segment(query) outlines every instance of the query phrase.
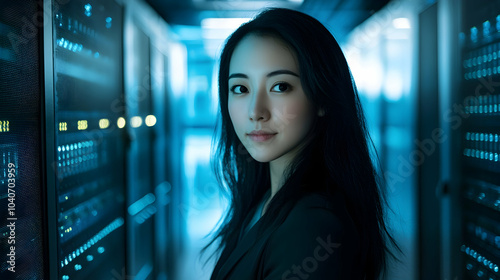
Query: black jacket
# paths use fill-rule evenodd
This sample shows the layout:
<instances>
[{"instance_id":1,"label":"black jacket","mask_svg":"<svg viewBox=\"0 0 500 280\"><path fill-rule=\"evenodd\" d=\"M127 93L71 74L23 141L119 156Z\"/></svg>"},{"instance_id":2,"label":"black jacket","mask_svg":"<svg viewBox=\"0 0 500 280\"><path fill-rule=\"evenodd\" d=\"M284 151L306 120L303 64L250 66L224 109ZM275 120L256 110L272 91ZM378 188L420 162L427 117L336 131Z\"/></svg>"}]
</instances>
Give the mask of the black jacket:
<instances>
[{"instance_id":1,"label":"black jacket","mask_svg":"<svg viewBox=\"0 0 500 280\"><path fill-rule=\"evenodd\" d=\"M342 200L338 198L333 204L324 197L318 194L311 194L299 200L282 224L273 228L265 229L261 236L257 236L257 230L260 225L260 220L243 237L232 252L224 250L213 272L211 280L256 280L260 279L271 280L290 280L361 279L364 260L359 242L359 236Z\"/></svg>"}]
</instances>

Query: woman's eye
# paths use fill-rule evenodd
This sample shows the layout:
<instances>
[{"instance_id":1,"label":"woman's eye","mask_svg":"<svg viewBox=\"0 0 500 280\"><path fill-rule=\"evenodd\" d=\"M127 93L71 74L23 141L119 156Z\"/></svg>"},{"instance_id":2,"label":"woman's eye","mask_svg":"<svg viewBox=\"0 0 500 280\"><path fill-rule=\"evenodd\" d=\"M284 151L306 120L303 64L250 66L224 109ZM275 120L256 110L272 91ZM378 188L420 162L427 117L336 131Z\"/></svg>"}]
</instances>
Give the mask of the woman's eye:
<instances>
[{"instance_id":1,"label":"woman's eye","mask_svg":"<svg viewBox=\"0 0 500 280\"><path fill-rule=\"evenodd\" d=\"M272 87L271 91L278 92L285 92L290 91L292 87L287 83L282 82L277 84Z\"/></svg>"},{"instance_id":2,"label":"woman's eye","mask_svg":"<svg viewBox=\"0 0 500 280\"><path fill-rule=\"evenodd\" d=\"M248 89L244 86L240 85L236 85L232 87L231 88L231 92L236 93L234 94L239 94L248 93Z\"/></svg>"}]
</instances>

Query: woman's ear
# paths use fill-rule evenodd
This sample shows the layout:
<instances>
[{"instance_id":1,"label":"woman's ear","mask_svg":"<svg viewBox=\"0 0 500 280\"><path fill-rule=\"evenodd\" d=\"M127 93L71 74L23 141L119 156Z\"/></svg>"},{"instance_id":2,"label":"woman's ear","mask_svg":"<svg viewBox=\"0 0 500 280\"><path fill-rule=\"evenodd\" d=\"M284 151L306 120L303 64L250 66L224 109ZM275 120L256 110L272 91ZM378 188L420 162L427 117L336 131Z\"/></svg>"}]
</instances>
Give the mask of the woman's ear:
<instances>
[{"instance_id":1,"label":"woman's ear","mask_svg":"<svg viewBox=\"0 0 500 280\"><path fill-rule=\"evenodd\" d=\"M318 111L318 116L323 117L325 114L325 110L322 108L321 107Z\"/></svg>"}]
</instances>

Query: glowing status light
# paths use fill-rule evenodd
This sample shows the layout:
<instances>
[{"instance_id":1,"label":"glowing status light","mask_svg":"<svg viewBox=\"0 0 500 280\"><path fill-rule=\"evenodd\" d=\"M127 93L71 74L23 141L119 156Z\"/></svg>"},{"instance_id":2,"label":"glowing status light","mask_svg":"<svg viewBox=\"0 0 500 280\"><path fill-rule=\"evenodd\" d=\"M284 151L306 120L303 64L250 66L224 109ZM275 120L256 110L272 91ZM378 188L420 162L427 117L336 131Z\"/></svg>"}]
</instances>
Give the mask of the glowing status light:
<instances>
[{"instance_id":1,"label":"glowing status light","mask_svg":"<svg viewBox=\"0 0 500 280\"><path fill-rule=\"evenodd\" d=\"M88 17L90 17L92 14L92 6L90 4L86 4L84 7L85 11L84 14Z\"/></svg>"},{"instance_id":2,"label":"glowing status light","mask_svg":"<svg viewBox=\"0 0 500 280\"><path fill-rule=\"evenodd\" d=\"M59 131L67 131L68 127L67 126L67 122L60 122L59 125Z\"/></svg>"},{"instance_id":3,"label":"glowing status light","mask_svg":"<svg viewBox=\"0 0 500 280\"><path fill-rule=\"evenodd\" d=\"M109 119L100 119L99 122L99 126L101 129L105 129L109 127L110 123Z\"/></svg>"},{"instance_id":4,"label":"glowing status light","mask_svg":"<svg viewBox=\"0 0 500 280\"><path fill-rule=\"evenodd\" d=\"M107 17L106 20L106 28L108 29L112 27L112 19L111 17Z\"/></svg>"},{"instance_id":5,"label":"glowing status light","mask_svg":"<svg viewBox=\"0 0 500 280\"><path fill-rule=\"evenodd\" d=\"M488 37L490 35L490 31L491 25L489 21L488 20L484 22L483 23L483 35L484 37Z\"/></svg>"},{"instance_id":6,"label":"glowing status light","mask_svg":"<svg viewBox=\"0 0 500 280\"><path fill-rule=\"evenodd\" d=\"M120 129L125 127L126 123L126 121L123 117L119 117L121 118L118 118L117 123L118 128L120 128Z\"/></svg>"},{"instance_id":7,"label":"glowing status light","mask_svg":"<svg viewBox=\"0 0 500 280\"><path fill-rule=\"evenodd\" d=\"M86 257L87 261L91 262L89 261L93 261L94 258L93 255L89 255Z\"/></svg>"},{"instance_id":8,"label":"glowing status light","mask_svg":"<svg viewBox=\"0 0 500 280\"><path fill-rule=\"evenodd\" d=\"M5 132L9 132L10 128L9 127L9 121L4 121L0 120L0 133Z\"/></svg>"},{"instance_id":9,"label":"glowing status light","mask_svg":"<svg viewBox=\"0 0 500 280\"><path fill-rule=\"evenodd\" d=\"M62 278L62 280L69 280L70 279L68 275L63 275Z\"/></svg>"},{"instance_id":10,"label":"glowing status light","mask_svg":"<svg viewBox=\"0 0 500 280\"><path fill-rule=\"evenodd\" d=\"M149 205L155 202L156 198L154 194L150 193L149 193L129 206L128 209L128 213L133 216L137 214L147 207Z\"/></svg>"},{"instance_id":11,"label":"glowing status light","mask_svg":"<svg viewBox=\"0 0 500 280\"><path fill-rule=\"evenodd\" d=\"M135 116L131 118L131 125L133 128L137 128L141 126L142 124L142 118L139 116Z\"/></svg>"},{"instance_id":12,"label":"glowing status light","mask_svg":"<svg viewBox=\"0 0 500 280\"><path fill-rule=\"evenodd\" d=\"M88 121L86 120L79 120L78 123L78 130L86 130L88 127Z\"/></svg>"},{"instance_id":13,"label":"glowing status light","mask_svg":"<svg viewBox=\"0 0 500 280\"><path fill-rule=\"evenodd\" d=\"M497 15L496 20L496 26L497 32L500 32L500 15Z\"/></svg>"},{"instance_id":14,"label":"glowing status light","mask_svg":"<svg viewBox=\"0 0 500 280\"><path fill-rule=\"evenodd\" d=\"M145 118L145 122L148 127L151 127L155 125L157 121L156 117L153 115L149 115Z\"/></svg>"},{"instance_id":15,"label":"glowing status light","mask_svg":"<svg viewBox=\"0 0 500 280\"><path fill-rule=\"evenodd\" d=\"M98 247L97 252L98 250L99 255L100 254L104 253L105 250L104 247Z\"/></svg>"},{"instance_id":16,"label":"glowing status light","mask_svg":"<svg viewBox=\"0 0 500 280\"><path fill-rule=\"evenodd\" d=\"M472 42L477 42L478 36L478 31L477 26L476 28L475 26L470 29L471 33L470 37Z\"/></svg>"}]
</instances>

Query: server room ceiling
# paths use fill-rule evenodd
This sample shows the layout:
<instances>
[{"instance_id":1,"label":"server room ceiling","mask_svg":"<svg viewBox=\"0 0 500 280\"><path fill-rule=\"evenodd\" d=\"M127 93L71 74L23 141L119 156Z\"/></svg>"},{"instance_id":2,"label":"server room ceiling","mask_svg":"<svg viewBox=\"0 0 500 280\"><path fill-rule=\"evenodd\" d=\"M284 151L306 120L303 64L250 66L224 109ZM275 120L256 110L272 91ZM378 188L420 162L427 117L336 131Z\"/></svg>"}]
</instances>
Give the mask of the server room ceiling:
<instances>
[{"instance_id":1,"label":"server room ceiling","mask_svg":"<svg viewBox=\"0 0 500 280\"><path fill-rule=\"evenodd\" d=\"M246 18L255 16L255 11L265 7L281 7L293 9L301 11L313 16L329 27L339 41L342 42L346 35L358 25L384 6L390 1L388 0L276 0L272 1L258 0L150 0L146 0L169 24L176 25L186 25L199 26L204 18Z\"/></svg>"}]
</instances>

